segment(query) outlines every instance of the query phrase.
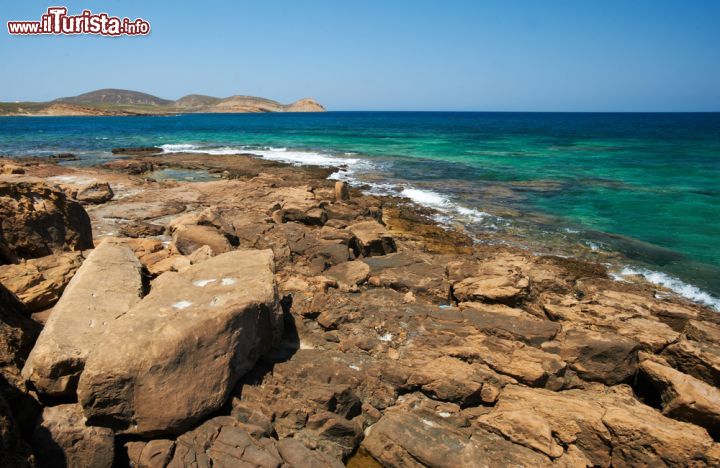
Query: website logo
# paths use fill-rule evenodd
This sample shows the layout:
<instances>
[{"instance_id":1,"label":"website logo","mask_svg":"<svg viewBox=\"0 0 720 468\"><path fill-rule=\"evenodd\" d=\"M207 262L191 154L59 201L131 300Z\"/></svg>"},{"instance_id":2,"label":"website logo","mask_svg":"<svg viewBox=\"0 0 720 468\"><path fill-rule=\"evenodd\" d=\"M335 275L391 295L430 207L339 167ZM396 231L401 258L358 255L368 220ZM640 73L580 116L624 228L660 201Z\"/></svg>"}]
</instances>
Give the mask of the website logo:
<instances>
[{"instance_id":1,"label":"website logo","mask_svg":"<svg viewBox=\"0 0 720 468\"><path fill-rule=\"evenodd\" d=\"M126 35L130 36L147 35L151 32L150 23L142 18L133 19L110 16L106 13L93 13L89 10L84 10L78 15L68 15L67 7L49 7L46 13L42 15L39 21L7 21L8 34L15 35L72 35L85 34L107 36L119 36Z\"/></svg>"}]
</instances>

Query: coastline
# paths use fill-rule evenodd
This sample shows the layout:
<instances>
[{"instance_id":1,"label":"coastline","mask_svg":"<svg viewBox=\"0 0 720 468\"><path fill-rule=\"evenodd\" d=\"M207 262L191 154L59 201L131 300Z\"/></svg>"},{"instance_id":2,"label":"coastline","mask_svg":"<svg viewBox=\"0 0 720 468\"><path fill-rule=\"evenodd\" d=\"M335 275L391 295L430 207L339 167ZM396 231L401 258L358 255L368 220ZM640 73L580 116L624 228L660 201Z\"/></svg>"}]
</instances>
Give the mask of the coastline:
<instances>
[{"instance_id":1,"label":"coastline","mask_svg":"<svg viewBox=\"0 0 720 468\"><path fill-rule=\"evenodd\" d=\"M555 255L543 255L504 243L478 242L463 227L438 224L435 209L419 206L402 197L372 195L329 178L337 167L299 166L242 154L162 153L129 149L98 167L73 167L39 159L3 160L0 192L37 207L83 205L88 221L67 217L66 232L91 228L94 250L68 236L51 255L33 255L32 224L21 224L25 211L16 209L14 226L28 226L24 239L7 230L5 239L27 242L25 260L0 266L0 282L24 303L17 308L34 327L46 324L38 339L29 330L20 334L24 348L13 350L14 364L3 371L10 386L28 402L14 406L20 432L50 431L56 441L69 429L87 443L82 459L143 463L143 453L157 453L167 466L208 457L260 457L274 463L316 463L320 466L403 466L418 461L431 466L463 465L482 458L493 464L623 464L653 456L665 465L720 463L717 423L720 419L720 317L716 312L645 282L616 282L603 264ZM43 374L43 362L61 359L74 334L82 335L80 380ZM129 307L113 301L106 335L95 326L107 294L134 294ZM604 444L593 444L608 431L644 436L606 438ZM40 438L28 442L38 454L47 447ZM160 171L171 171L175 180L154 178ZM116 396L129 384L135 397ZM568 423L578 428L570 435L561 435ZM29 414L43 414L37 429ZM79 418L89 425L62 426ZM243 337L236 345L224 345L235 336ZM59 375L77 370L59 366ZM704 406L701 413L692 410L697 401ZM58 406L58 385L65 400Z\"/></svg>"}]
</instances>

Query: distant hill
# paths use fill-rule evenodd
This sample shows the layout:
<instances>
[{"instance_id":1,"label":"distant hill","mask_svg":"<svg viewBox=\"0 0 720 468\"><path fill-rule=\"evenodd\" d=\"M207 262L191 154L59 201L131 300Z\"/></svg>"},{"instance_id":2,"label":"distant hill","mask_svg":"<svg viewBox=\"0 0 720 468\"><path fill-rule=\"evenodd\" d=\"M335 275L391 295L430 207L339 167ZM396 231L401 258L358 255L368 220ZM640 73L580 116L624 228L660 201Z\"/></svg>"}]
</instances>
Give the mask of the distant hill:
<instances>
[{"instance_id":1,"label":"distant hill","mask_svg":"<svg viewBox=\"0 0 720 468\"><path fill-rule=\"evenodd\" d=\"M65 102L75 104L88 104L92 105L99 104L126 105L139 105L166 106L172 103L170 100L162 99L152 95L140 92L116 89L102 89L71 97L67 97L56 99L57 102Z\"/></svg>"},{"instance_id":2,"label":"distant hill","mask_svg":"<svg viewBox=\"0 0 720 468\"><path fill-rule=\"evenodd\" d=\"M136 91L115 89L102 89L70 97L65 97L45 102L0 103L0 115L76 115L96 116L105 115L155 115L185 113L255 113L278 112L324 112L325 108L313 99L305 98L286 105L266 98L238 95L222 98L196 94L188 95L174 101Z\"/></svg>"},{"instance_id":3,"label":"distant hill","mask_svg":"<svg viewBox=\"0 0 720 468\"><path fill-rule=\"evenodd\" d=\"M196 94L192 94L183 97L175 101L174 104L178 107L188 108L209 106L215 104L222 99L210 96Z\"/></svg>"}]
</instances>

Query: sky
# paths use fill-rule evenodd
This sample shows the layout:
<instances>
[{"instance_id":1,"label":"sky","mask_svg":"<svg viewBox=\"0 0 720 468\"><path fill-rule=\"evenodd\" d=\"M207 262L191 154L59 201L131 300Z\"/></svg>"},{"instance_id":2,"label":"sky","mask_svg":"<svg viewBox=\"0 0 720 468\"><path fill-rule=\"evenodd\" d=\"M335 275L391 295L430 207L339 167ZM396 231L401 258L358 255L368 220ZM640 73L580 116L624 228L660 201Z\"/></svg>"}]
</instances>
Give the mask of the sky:
<instances>
[{"instance_id":1,"label":"sky","mask_svg":"<svg viewBox=\"0 0 720 468\"><path fill-rule=\"evenodd\" d=\"M42 101L103 88L135 89L172 100L193 93L223 97L236 94L257 95L286 103L311 96L332 110L566 111L720 111L720 1L716 0L443 0L366 0L359 2L316 0L206 0L202 1L122 0L70 1L0 0L0 101ZM152 34L142 37L50 36L9 36L6 21L39 19L48 6L67 6L72 15L87 9L122 17L143 18L151 22Z\"/></svg>"}]
</instances>

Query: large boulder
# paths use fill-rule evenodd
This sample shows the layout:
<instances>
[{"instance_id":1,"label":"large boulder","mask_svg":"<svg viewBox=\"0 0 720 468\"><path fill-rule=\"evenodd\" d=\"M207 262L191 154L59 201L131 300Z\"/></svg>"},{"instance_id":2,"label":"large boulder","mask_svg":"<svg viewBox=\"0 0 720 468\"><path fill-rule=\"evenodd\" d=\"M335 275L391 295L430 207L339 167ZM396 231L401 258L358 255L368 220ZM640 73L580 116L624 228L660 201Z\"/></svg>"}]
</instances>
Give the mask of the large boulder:
<instances>
[{"instance_id":1,"label":"large boulder","mask_svg":"<svg viewBox=\"0 0 720 468\"><path fill-rule=\"evenodd\" d=\"M53 396L69 396L74 395L78 379L88 357L95 347L105 343L103 333L115 319L127 312L142 296L143 288L140 264L130 248L121 242L106 240L93 250L70 282L47 322L23 369L23 374L41 394Z\"/></svg>"},{"instance_id":2,"label":"large boulder","mask_svg":"<svg viewBox=\"0 0 720 468\"><path fill-rule=\"evenodd\" d=\"M33 435L32 444L39 466L51 468L79 467L108 468L113 467L114 453L114 435L111 429L87 426L85 418L79 405L75 404L64 404L45 408L40 421Z\"/></svg>"},{"instance_id":3,"label":"large boulder","mask_svg":"<svg viewBox=\"0 0 720 468\"><path fill-rule=\"evenodd\" d=\"M65 288L83 261L82 252L68 252L65 253L32 259L16 264L0 265L0 282L15 294L24 304L30 313L49 308L57 302Z\"/></svg>"},{"instance_id":4,"label":"large boulder","mask_svg":"<svg viewBox=\"0 0 720 468\"><path fill-rule=\"evenodd\" d=\"M102 343L88 359L78 387L78 397L91 424L107 426L121 432L144 435L181 432L224 404L237 379L253 367L258 358L280 339L282 331L282 313L279 308L274 278L273 256L271 250L231 251L192 266L181 273L167 272L156 279L151 292L128 312L111 323Z\"/></svg>"},{"instance_id":5,"label":"large boulder","mask_svg":"<svg viewBox=\"0 0 720 468\"><path fill-rule=\"evenodd\" d=\"M67 250L79 250L93 248L92 233L89 216L78 202L69 199L64 191L57 187L46 184L42 179L26 176L5 176L0 176L0 264L17 262L21 259L42 257Z\"/></svg>"}]
</instances>

